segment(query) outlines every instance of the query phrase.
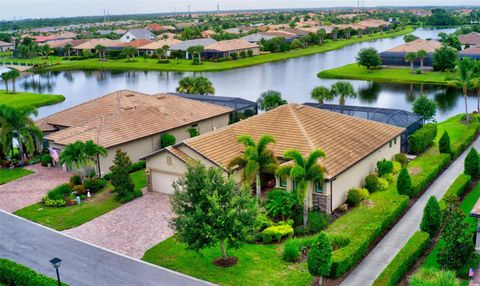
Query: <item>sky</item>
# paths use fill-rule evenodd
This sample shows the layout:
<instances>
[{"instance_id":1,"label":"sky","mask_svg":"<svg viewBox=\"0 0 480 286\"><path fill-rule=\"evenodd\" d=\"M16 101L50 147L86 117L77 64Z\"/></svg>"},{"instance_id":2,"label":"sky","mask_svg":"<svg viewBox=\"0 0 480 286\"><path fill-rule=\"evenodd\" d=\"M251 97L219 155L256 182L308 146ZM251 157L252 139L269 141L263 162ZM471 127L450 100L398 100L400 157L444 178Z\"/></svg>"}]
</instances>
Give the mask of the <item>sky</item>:
<instances>
[{"instance_id":1,"label":"sky","mask_svg":"<svg viewBox=\"0 0 480 286\"><path fill-rule=\"evenodd\" d=\"M357 0L276 0L245 0L241 1L235 0L218 0L214 1L210 0L171 1L159 0L65 0L61 1L45 0L0 0L0 20L26 19L27 18L49 18L78 16L103 15L103 10L108 10L110 15L123 14L154 13L178 11L176 12L187 11L189 6L191 11L197 11L216 10L217 4L219 4L221 10L256 9L279 8L314 8L348 6L357 6ZM411 6L420 5L424 6L431 5L480 5L480 0L363 0L365 7L380 6Z\"/></svg>"}]
</instances>

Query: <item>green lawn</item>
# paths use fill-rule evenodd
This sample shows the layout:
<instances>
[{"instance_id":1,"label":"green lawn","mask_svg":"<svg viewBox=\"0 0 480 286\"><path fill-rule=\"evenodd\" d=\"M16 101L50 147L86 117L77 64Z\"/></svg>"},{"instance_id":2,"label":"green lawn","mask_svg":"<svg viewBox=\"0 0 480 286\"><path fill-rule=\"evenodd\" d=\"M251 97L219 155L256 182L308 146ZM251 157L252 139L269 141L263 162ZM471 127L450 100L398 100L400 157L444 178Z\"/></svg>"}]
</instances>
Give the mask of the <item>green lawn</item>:
<instances>
[{"instance_id":1,"label":"green lawn","mask_svg":"<svg viewBox=\"0 0 480 286\"><path fill-rule=\"evenodd\" d=\"M113 194L108 190L112 187L108 184L102 191L98 193L89 201L85 202L80 205L76 205L67 207L57 208L46 207L41 203L37 203L26 207L15 212L15 214L30 220L55 229L58 230L63 230L73 228L89 221L114 209L122 205L119 202L115 201ZM140 190L146 186L146 178L144 169L131 173L136 189Z\"/></svg>"},{"instance_id":2,"label":"green lawn","mask_svg":"<svg viewBox=\"0 0 480 286\"><path fill-rule=\"evenodd\" d=\"M361 42L404 35L413 32L414 28L409 26L403 30L395 32L384 33L380 33L369 35L365 35L361 38L353 37L350 39L343 39L336 41L329 40L322 46L316 45L303 49L295 49L285 53L274 53L256 56L249 58L235 60L217 63L206 61L201 65L192 65L190 60L171 60L170 63L162 64L157 63L157 59L152 59L136 58L136 62L128 62L124 59L118 60L109 60L104 62L94 58L86 60L72 61L63 60L61 57L52 57L48 60L38 58L32 59L4 59L10 61L21 63L37 64L46 62L53 65L46 68L48 70L62 70L97 69L120 70L149 70L172 71L179 71L183 72L190 71L219 71L245 67L255 65L298 57L316 54L342 48L349 45Z\"/></svg>"},{"instance_id":3,"label":"green lawn","mask_svg":"<svg viewBox=\"0 0 480 286\"><path fill-rule=\"evenodd\" d=\"M360 66L356 63L340 67L319 72L317 76L321 78L338 79L347 79L366 80L382 82L407 83L424 83L446 85L445 79L450 74L446 72L439 72L427 71L422 74L416 74L411 72L409 68L385 68L373 70L369 70L364 67Z\"/></svg>"},{"instance_id":4,"label":"green lawn","mask_svg":"<svg viewBox=\"0 0 480 286\"><path fill-rule=\"evenodd\" d=\"M3 104L12 106L16 107L27 106L32 105L30 106L38 107L55 104L64 101L65 99L64 95L48 94L41 94L25 92L17 92L13 95L10 90L7 94L5 90L0 90L0 105ZM8 87L11 88L11 86Z\"/></svg>"},{"instance_id":5,"label":"green lawn","mask_svg":"<svg viewBox=\"0 0 480 286\"><path fill-rule=\"evenodd\" d=\"M0 170L0 185L3 184L16 180L23 177L34 173L35 172L25 169L21 168L7 169L3 168L1 169Z\"/></svg>"}]
</instances>

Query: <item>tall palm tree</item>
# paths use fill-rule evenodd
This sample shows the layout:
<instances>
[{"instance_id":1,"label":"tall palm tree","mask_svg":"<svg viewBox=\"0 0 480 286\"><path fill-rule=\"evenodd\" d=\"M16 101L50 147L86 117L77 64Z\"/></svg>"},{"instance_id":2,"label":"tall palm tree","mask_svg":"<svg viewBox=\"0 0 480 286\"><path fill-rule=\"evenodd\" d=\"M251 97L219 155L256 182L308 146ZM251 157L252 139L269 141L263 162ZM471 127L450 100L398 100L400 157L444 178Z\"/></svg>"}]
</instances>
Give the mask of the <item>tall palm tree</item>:
<instances>
[{"instance_id":1,"label":"tall palm tree","mask_svg":"<svg viewBox=\"0 0 480 286\"><path fill-rule=\"evenodd\" d=\"M69 59L70 57L71 49L73 48L72 44L69 43L65 45L64 48L64 53L66 53L66 55Z\"/></svg>"},{"instance_id":2,"label":"tall palm tree","mask_svg":"<svg viewBox=\"0 0 480 286\"><path fill-rule=\"evenodd\" d=\"M43 56L48 60L49 56L49 54L51 50L50 46L47 44L45 44L41 46L40 51Z\"/></svg>"},{"instance_id":3,"label":"tall palm tree","mask_svg":"<svg viewBox=\"0 0 480 286\"><path fill-rule=\"evenodd\" d=\"M323 45L324 44L325 36L326 38L326 33L325 29L319 29L316 33L319 38L320 45Z\"/></svg>"},{"instance_id":4,"label":"tall palm tree","mask_svg":"<svg viewBox=\"0 0 480 286\"><path fill-rule=\"evenodd\" d=\"M405 56L405 61L410 63L410 68L413 73L414 63L417 58L417 54L414 52L408 52Z\"/></svg>"},{"instance_id":5,"label":"tall palm tree","mask_svg":"<svg viewBox=\"0 0 480 286\"><path fill-rule=\"evenodd\" d=\"M79 140L75 142L67 145L60 155L59 160L60 165L66 165L69 169L73 169L74 167L79 168L84 164L88 163L90 159L88 157L85 152L85 144Z\"/></svg>"},{"instance_id":6,"label":"tall palm tree","mask_svg":"<svg viewBox=\"0 0 480 286\"><path fill-rule=\"evenodd\" d=\"M279 106L283 105L287 103L287 101L282 98L281 93L273 90L269 90L267 91L262 93L260 97L257 99L257 103L259 107L260 110L264 111L268 111L273 109Z\"/></svg>"},{"instance_id":7,"label":"tall palm tree","mask_svg":"<svg viewBox=\"0 0 480 286\"><path fill-rule=\"evenodd\" d=\"M105 55L106 47L102 45L101 46L100 44L95 46L95 50L99 56L100 61L101 59L105 59Z\"/></svg>"},{"instance_id":8,"label":"tall palm tree","mask_svg":"<svg viewBox=\"0 0 480 286\"><path fill-rule=\"evenodd\" d=\"M8 73L10 74L9 77L12 81L12 92L15 93L16 93L16 82L15 84L16 78L18 78L20 76L20 72L19 71L15 69L11 69Z\"/></svg>"},{"instance_id":9,"label":"tall palm tree","mask_svg":"<svg viewBox=\"0 0 480 286\"><path fill-rule=\"evenodd\" d=\"M473 60L467 57L463 57L458 63L455 68L455 76L447 81L448 85L454 86L458 88L461 88L464 96L464 98L466 121L469 121L468 108L467 98L468 94L468 90L471 85L472 73L474 65Z\"/></svg>"},{"instance_id":10,"label":"tall palm tree","mask_svg":"<svg viewBox=\"0 0 480 286\"><path fill-rule=\"evenodd\" d=\"M18 143L18 146L21 160L23 163L25 152L33 152L35 149L35 139L42 139L42 133L33 120L32 121L31 115L37 115L37 112L35 108L30 106L26 107L17 108L4 105L0 105L0 123L1 129L0 133L1 143L2 144L4 153L8 153L9 149L13 151L14 140ZM23 149L25 145L26 150Z\"/></svg>"},{"instance_id":11,"label":"tall palm tree","mask_svg":"<svg viewBox=\"0 0 480 286\"><path fill-rule=\"evenodd\" d=\"M345 100L347 97L350 98L356 98L356 93L351 83L344 81L339 81L334 84L333 84L331 88L331 92L334 97L340 97L339 100L339 104L343 106L344 104L345 106Z\"/></svg>"},{"instance_id":12,"label":"tall palm tree","mask_svg":"<svg viewBox=\"0 0 480 286\"><path fill-rule=\"evenodd\" d=\"M470 80L472 88L476 89L477 93L477 111L480 112L480 61L476 61L474 64L472 71L472 79Z\"/></svg>"},{"instance_id":13,"label":"tall palm tree","mask_svg":"<svg viewBox=\"0 0 480 286\"><path fill-rule=\"evenodd\" d=\"M8 72L3 72L1 75L1 77L4 82L6 90L7 93L9 89L8 86L8 82L10 79L10 73Z\"/></svg>"},{"instance_id":14,"label":"tall palm tree","mask_svg":"<svg viewBox=\"0 0 480 286\"><path fill-rule=\"evenodd\" d=\"M334 98L334 96L331 91L327 88L322 86L317 86L319 87L315 87L311 92L311 98L317 100L320 104L324 104L324 101L329 100L333 100Z\"/></svg>"},{"instance_id":15,"label":"tall palm tree","mask_svg":"<svg viewBox=\"0 0 480 286\"><path fill-rule=\"evenodd\" d=\"M320 182L323 184L325 168L318 164L318 160L326 156L326 155L322 150L318 149L311 152L307 157L303 157L301 153L297 150L291 149L285 152L282 156L286 159L293 160L292 164L289 164L281 166L277 169L276 174L279 178L287 175L298 182L297 192L299 200L299 204L303 202L303 216L304 226L307 226L308 220L308 190L309 182Z\"/></svg>"},{"instance_id":16,"label":"tall palm tree","mask_svg":"<svg viewBox=\"0 0 480 286\"><path fill-rule=\"evenodd\" d=\"M228 168L241 167L243 172L242 176L243 182L253 182L255 179L256 187L256 192L257 198L260 198L261 192L261 172L274 173L278 165L277 164L276 159L272 151L268 149L268 145L276 142L272 135L264 135L259 138L258 142L255 142L251 136L247 135L242 135L237 138L238 142L244 145L245 149L243 155L235 158L228 164Z\"/></svg>"},{"instance_id":17,"label":"tall palm tree","mask_svg":"<svg viewBox=\"0 0 480 286\"><path fill-rule=\"evenodd\" d=\"M339 30L338 28L334 27L331 32L332 38L335 42L336 41L338 36Z\"/></svg>"},{"instance_id":18,"label":"tall palm tree","mask_svg":"<svg viewBox=\"0 0 480 286\"><path fill-rule=\"evenodd\" d=\"M84 147L85 156L90 160L96 164L96 168L100 174L99 157L100 156L106 157L107 153L108 153L106 149L103 147L94 143L92 140L89 140L85 142Z\"/></svg>"},{"instance_id":19,"label":"tall palm tree","mask_svg":"<svg viewBox=\"0 0 480 286\"><path fill-rule=\"evenodd\" d=\"M426 56L427 58L428 53L425 50L421 49L423 50L419 50L416 55L420 61L420 65L422 72L424 68L424 63Z\"/></svg>"}]
</instances>

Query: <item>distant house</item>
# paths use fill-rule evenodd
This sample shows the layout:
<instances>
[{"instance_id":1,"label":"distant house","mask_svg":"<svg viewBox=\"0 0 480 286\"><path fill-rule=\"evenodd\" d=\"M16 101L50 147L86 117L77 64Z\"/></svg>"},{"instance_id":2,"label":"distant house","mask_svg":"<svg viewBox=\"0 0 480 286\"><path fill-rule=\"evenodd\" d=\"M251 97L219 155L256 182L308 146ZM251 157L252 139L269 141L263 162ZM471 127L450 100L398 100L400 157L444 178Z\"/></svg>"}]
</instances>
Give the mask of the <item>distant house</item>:
<instances>
[{"instance_id":1,"label":"distant house","mask_svg":"<svg viewBox=\"0 0 480 286\"><path fill-rule=\"evenodd\" d=\"M239 38L246 41L247 41L251 43L257 44L263 40L269 40L273 38L275 38L275 36L270 36L266 34L262 33L254 33L256 34L252 34Z\"/></svg>"},{"instance_id":2,"label":"distant house","mask_svg":"<svg viewBox=\"0 0 480 286\"><path fill-rule=\"evenodd\" d=\"M73 50L75 51L77 55L81 54L83 50L88 50L93 52L94 51L96 46L99 45L105 46L107 50L121 50L123 47L123 43L117 40L103 39L91 39L87 41L74 46L73 45Z\"/></svg>"},{"instance_id":3,"label":"distant house","mask_svg":"<svg viewBox=\"0 0 480 286\"><path fill-rule=\"evenodd\" d=\"M311 32L307 30L303 29L285 29L281 30L281 31L294 34L298 37L302 37L310 34Z\"/></svg>"},{"instance_id":4,"label":"distant house","mask_svg":"<svg viewBox=\"0 0 480 286\"><path fill-rule=\"evenodd\" d=\"M252 51L252 55L260 55L260 45L254 44L242 39L234 39L232 40L228 40L222 41L209 45L205 47L204 58L208 59L217 58L225 58L230 57L233 53L237 53L237 57L243 51L245 52Z\"/></svg>"},{"instance_id":5,"label":"distant house","mask_svg":"<svg viewBox=\"0 0 480 286\"><path fill-rule=\"evenodd\" d=\"M32 39L37 43L43 43L49 41L55 40L55 37L53 35L49 35L47 36L31 36Z\"/></svg>"},{"instance_id":6,"label":"distant house","mask_svg":"<svg viewBox=\"0 0 480 286\"><path fill-rule=\"evenodd\" d=\"M299 36L293 33L288 32L280 30L276 30L274 31L268 31L261 33L264 35L274 37L282 37L284 38L286 42L290 42L294 39L299 38Z\"/></svg>"},{"instance_id":7,"label":"distant house","mask_svg":"<svg viewBox=\"0 0 480 286\"><path fill-rule=\"evenodd\" d=\"M201 34L202 38L210 38L215 35L216 35L216 32L212 30L204 30L206 31L202 31Z\"/></svg>"},{"instance_id":8,"label":"distant house","mask_svg":"<svg viewBox=\"0 0 480 286\"><path fill-rule=\"evenodd\" d=\"M148 24L145 28L146 29L153 32L162 32L171 31L175 30L175 27L166 25L161 25L157 23L150 23L152 24Z\"/></svg>"},{"instance_id":9,"label":"distant house","mask_svg":"<svg viewBox=\"0 0 480 286\"><path fill-rule=\"evenodd\" d=\"M139 51L144 53L150 56L154 54L155 54L156 50L159 49L163 48L165 46L171 47L171 46L182 43L183 41L171 38L167 38L167 39L158 40L154 42L138 47Z\"/></svg>"},{"instance_id":10,"label":"distant house","mask_svg":"<svg viewBox=\"0 0 480 286\"><path fill-rule=\"evenodd\" d=\"M176 30L182 30L186 28L189 28L197 26L198 24L194 22L180 22L182 23L177 23L175 24Z\"/></svg>"},{"instance_id":11,"label":"distant house","mask_svg":"<svg viewBox=\"0 0 480 286\"><path fill-rule=\"evenodd\" d=\"M318 161L326 170L324 181L308 181L307 194L309 208L314 207L330 213L346 201L349 189L362 186L365 177L375 170L377 161L384 159L390 160L396 154L400 152L400 137L405 129L303 105L290 103L217 130L184 141L146 156L148 179L147 190L169 193L173 192L172 183L185 174L187 163L194 161L198 161L206 165L220 168L227 174L231 174L237 183L241 182L242 167L228 168L230 161L243 154L244 148L236 139L241 135L247 134L258 140L262 135L269 134L277 141L269 146L281 165L293 163L282 155L289 149L296 149L304 156L317 149L322 149L327 155ZM298 181L288 177L277 177L272 173L261 173L263 180L262 188L268 189L274 186L291 191L297 190Z\"/></svg>"},{"instance_id":12,"label":"distant house","mask_svg":"<svg viewBox=\"0 0 480 286\"><path fill-rule=\"evenodd\" d=\"M191 57L188 52L188 48L192 47L193 46L203 46L205 47L212 44L217 43L217 41L213 39L209 38L202 38L204 39L199 39L189 40L176 44L170 47L170 53L176 51L174 52L179 52L182 56L183 58L190 59Z\"/></svg>"},{"instance_id":13,"label":"distant house","mask_svg":"<svg viewBox=\"0 0 480 286\"><path fill-rule=\"evenodd\" d=\"M382 60L382 64L385 65L398 66L411 65L405 59L406 54L410 52L414 52L415 53L421 50L427 51L427 56L424 60L424 66L431 66L434 52L441 47L441 43L437 41L433 40L429 40L417 39L417 40L407 43L401 45L380 53ZM420 63L420 60L418 59L414 62L417 67Z\"/></svg>"},{"instance_id":14,"label":"distant house","mask_svg":"<svg viewBox=\"0 0 480 286\"><path fill-rule=\"evenodd\" d=\"M4 52L5 51L13 51L15 49L15 45L12 43L1 41L0 42L0 51Z\"/></svg>"},{"instance_id":15,"label":"distant house","mask_svg":"<svg viewBox=\"0 0 480 286\"><path fill-rule=\"evenodd\" d=\"M473 46L460 51L460 57L468 57L476 60L480 60L480 45L476 46Z\"/></svg>"},{"instance_id":16,"label":"distant house","mask_svg":"<svg viewBox=\"0 0 480 286\"><path fill-rule=\"evenodd\" d=\"M203 134L228 125L231 112L230 108L183 98L178 96L163 94L150 95L128 90L120 90L56 113L36 121L37 126L45 133L44 140L60 154L67 145L74 142L91 140L107 149L109 155L96 158L96 170L101 174L107 173L112 165L116 150L120 149L128 154L134 163L144 156L161 149L160 138L162 134L168 133L174 136L178 143L190 137L188 128L197 128L199 132Z\"/></svg>"},{"instance_id":17,"label":"distant house","mask_svg":"<svg viewBox=\"0 0 480 286\"><path fill-rule=\"evenodd\" d=\"M460 35L459 38L460 43L465 47L476 46L480 46L480 33L473 32L465 35Z\"/></svg>"},{"instance_id":18,"label":"distant house","mask_svg":"<svg viewBox=\"0 0 480 286\"><path fill-rule=\"evenodd\" d=\"M70 32L66 31L68 32L64 32L54 35L53 36L55 40L59 40L72 39L76 38L77 34L76 33Z\"/></svg>"},{"instance_id":19,"label":"distant house","mask_svg":"<svg viewBox=\"0 0 480 286\"><path fill-rule=\"evenodd\" d=\"M120 39L120 41L125 42L130 42L134 40L155 40L156 36L150 31L146 29L131 29L126 32Z\"/></svg>"}]
</instances>

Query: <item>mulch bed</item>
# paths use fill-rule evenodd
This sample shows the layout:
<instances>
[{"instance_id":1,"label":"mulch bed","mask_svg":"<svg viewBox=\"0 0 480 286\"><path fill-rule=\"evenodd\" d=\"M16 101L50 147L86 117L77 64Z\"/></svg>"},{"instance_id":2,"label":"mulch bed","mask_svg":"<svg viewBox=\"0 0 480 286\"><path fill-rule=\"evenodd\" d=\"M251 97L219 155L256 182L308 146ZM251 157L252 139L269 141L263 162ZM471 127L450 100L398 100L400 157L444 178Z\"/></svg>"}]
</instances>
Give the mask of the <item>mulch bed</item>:
<instances>
[{"instance_id":1,"label":"mulch bed","mask_svg":"<svg viewBox=\"0 0 480 286\"><path fill-rule=\"evenodd\" d=\"M238 258L233 256L230 256L226 258L226 259L222 257L217 258L212 262L216 265L220 267L227 268L236 265L238 261Z\"/></svg>"}]
</instances>

